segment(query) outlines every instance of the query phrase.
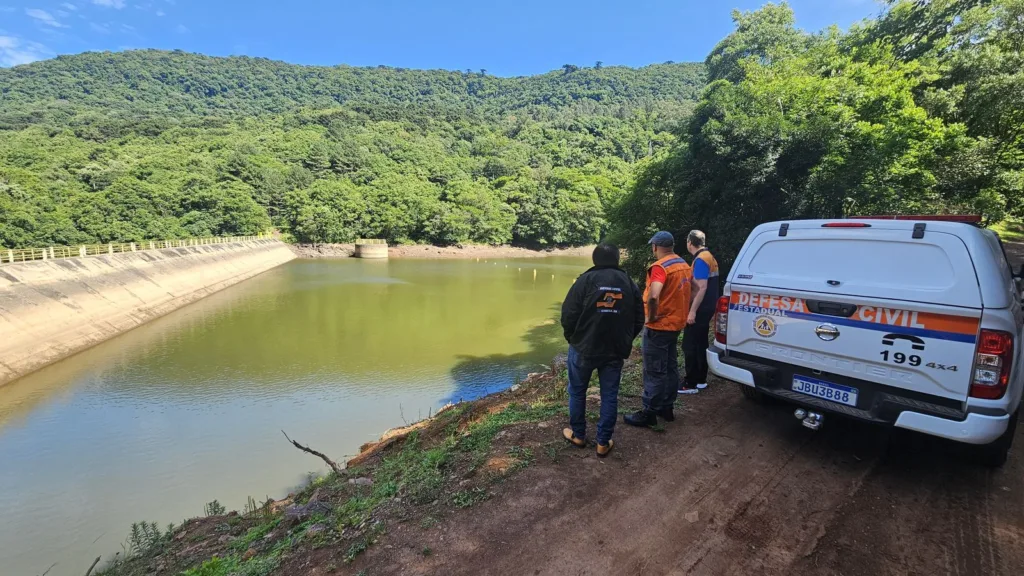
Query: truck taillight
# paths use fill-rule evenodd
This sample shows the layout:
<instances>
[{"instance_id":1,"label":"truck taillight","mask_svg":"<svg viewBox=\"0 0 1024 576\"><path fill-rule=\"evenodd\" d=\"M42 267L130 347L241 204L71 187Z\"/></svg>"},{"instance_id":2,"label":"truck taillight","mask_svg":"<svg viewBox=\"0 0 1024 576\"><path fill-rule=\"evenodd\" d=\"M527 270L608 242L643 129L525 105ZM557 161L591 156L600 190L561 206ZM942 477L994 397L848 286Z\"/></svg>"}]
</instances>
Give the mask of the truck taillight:
<instances>
[{"instance_id":1,"label":"truck taillight","mask_svg":"<svg viewBox=\"0 0 1024 576\"><path fill-rule=\"evenodd\" d=\"M718 299L716 306L715 327L715 341L723 345L727 344L727 335L729 304L729 296L724 296Z\"/></svg>"},{"instance_id":2,"label":"truck taillight","mask_svg":"<svg viewBox=\"0 0 1024 576\"><path fill-rule=\"evenodd\" d=\"M1001 399L1007 390L1012 362L1014 345L1013 336L1009 333L1001 331L983 329L980 333L976 351L976 355L970 390L970 397L984 399Z\"/></svg>"}]
</instances>

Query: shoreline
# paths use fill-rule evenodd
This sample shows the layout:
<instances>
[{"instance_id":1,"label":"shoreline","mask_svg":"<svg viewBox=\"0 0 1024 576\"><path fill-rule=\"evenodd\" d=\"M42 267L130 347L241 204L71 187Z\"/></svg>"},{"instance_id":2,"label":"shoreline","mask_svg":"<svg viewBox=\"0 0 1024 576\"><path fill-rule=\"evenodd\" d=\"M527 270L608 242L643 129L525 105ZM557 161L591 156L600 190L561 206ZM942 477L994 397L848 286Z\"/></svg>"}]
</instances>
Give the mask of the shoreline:
<instances>
[{"instance_id":1,"label":"shoreline","mask_svg":"<svg viewBox=\"0 0 1024 576\"><path fill-rule=\"evenodd\" d=\"M447 404L422 420L386 430L360 447L358 454L335 460L311 447L318 443L314 437L306 447L286 437L288 442L328 468L323 475L284 496L250 503L245 510L224 511L188 518L160 533L154 523L152 539L130 554L102 557L100 576L133 576L193 573L204 568L259 568L269 574L316 576L323 574L315 565L321 561L332 567L326 572L356 575L365 574L366 555L387 533L386 526L432 524L452 519L461 511L495 497L498 486L535 463L533 449L518 450L520 438L509 437L509 430L526 427L545 440L568 415L560 390L565 390L564 354L558 354L546 371L533 373L509 387L472 400Z\"/></svg>"},{"instance_id":2,"label":"shoreline","mask_svg":"<svg viewBox=\"0 0 1024 576\"><path fill-rule=\"evenodd\" d=\"M388 247L389 258L428 259L510 258L539 258L555 256L586 257L592 253L593 246L536 250L521 247L509 246L467 245L446 247L427 245L400 245ZM352 258L355 248L355 244L288 244L288 246L297 257L307 259L321 259Z\"/></svg>"}]
</instances>

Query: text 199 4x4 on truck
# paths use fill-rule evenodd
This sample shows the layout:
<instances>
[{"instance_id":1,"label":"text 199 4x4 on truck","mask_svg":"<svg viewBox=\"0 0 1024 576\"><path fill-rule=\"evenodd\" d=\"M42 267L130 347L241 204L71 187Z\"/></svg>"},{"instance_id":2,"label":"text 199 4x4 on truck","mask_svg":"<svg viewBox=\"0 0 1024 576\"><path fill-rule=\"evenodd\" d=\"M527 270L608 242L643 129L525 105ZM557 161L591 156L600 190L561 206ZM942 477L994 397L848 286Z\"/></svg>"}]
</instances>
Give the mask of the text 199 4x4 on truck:
<instances>
[{"instance_id":1,"label":"text 199 4x4 on truck","mask_svg":"<svg viewBox=\"0 0 1024 576\"><path fill-rule=\"evenodd\" d=\"M997 234L968 223L933 217L895 218L781 222L761 225L751 233L732 268L717 307L714 345L707 351L710 370L719 377L736 382L747 397L758 400L768 395L801 406L795 413L809 428L817 429L827 412L976 445L979 455L988 465L1004 464L1014 434L1024 383L1020 276L1012 272Z\"/></svg>"}]
</instances>

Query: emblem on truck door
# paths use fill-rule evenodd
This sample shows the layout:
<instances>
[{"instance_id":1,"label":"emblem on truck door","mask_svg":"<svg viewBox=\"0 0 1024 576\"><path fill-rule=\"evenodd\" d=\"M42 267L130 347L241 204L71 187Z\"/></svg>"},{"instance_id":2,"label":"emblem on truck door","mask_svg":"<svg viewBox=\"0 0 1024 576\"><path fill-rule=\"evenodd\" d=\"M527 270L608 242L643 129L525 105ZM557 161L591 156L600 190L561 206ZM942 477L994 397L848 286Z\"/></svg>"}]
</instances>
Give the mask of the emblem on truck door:
<instances>
[{"instance_id":1,"label":"emblem on truck door","mask_svg":"<svg viewBox=\"0 0 1024 576\"><path fill-rule=\"evenodd\" d=\"M837 327L831 324L821 324L815 328L815 333L818 337L820 339L827 342L833 341L839 337L840 333Z\"/></svg>"},{"instance_id":2,"label":"emblem on truck door","mask_svg":"<svg viewBox=\"0 0 1024 576\"><path fill-rule=\"evenodd\" d=\"M766 338L770 338L774 336L777 330L777 325L775 321L772 317L765 315L757 317L754 321L754 331L760 336Z\"/></svg>"}]
</instances>

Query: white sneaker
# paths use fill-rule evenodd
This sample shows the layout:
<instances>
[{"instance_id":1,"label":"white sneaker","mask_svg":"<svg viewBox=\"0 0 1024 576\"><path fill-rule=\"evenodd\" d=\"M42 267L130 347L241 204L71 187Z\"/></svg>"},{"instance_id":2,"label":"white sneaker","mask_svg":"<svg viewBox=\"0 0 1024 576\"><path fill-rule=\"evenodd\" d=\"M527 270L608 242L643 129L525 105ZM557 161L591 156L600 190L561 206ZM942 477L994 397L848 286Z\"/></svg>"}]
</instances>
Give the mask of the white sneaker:
<instances>
[{"instance_id":1,"label":"white sneaker","mask_svg":"<svg viewBox=\"0 0 1024 576\"><path fill-rule=\"evenodd\" d=\"M683 395L696 394L700 391L696 388L692 388L685 386L681 386L677 391L678 394Z\"/></svg>"},{"instance_id":2,"label":"white sneaker","mask_svg":"<svg viewBox=\"0 0 1024 576\"><path fill-rule=\"evenodd\" d=\"M708 384L706 383L700 383L696 385L696 388L699 390L703 390L707 388Z\"/></svg>"}]
</instances>

